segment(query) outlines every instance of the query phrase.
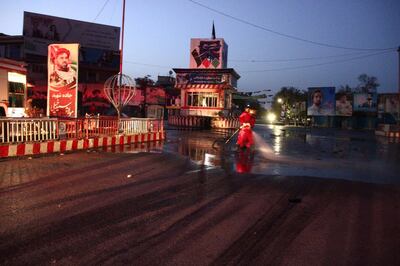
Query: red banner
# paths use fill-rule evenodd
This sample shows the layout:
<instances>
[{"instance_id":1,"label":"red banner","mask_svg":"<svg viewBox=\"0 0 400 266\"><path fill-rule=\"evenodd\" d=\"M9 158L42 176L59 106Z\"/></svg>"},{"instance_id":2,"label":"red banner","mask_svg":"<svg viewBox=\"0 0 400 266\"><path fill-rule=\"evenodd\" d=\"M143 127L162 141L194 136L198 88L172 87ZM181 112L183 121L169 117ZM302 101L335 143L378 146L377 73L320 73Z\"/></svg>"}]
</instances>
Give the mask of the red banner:
<instances>
[{"instance_id":1,"label":"red banner","mask_svg":"<svg viewBox=\"0 0 400 266\"><path fill-rule=\"evenodd\" d=\"M68 117L77 118L77 106L78 84L78 64L79 44L52 44L48 46L48 77L47 112L47 116Z\"/></svg>"}]
</instances>

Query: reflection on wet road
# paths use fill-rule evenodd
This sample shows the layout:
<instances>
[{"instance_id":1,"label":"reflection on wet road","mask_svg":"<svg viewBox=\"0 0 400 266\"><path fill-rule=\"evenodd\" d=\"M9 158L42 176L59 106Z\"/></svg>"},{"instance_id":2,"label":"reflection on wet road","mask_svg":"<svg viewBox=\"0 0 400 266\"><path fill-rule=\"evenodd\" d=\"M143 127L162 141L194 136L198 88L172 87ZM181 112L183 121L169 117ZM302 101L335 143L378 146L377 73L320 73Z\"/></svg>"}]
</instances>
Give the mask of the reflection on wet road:
<instances>
[{"instance_id":1,"label":"reflection on wet road","mask_svg":"<svg viewBox=\"0 0 400 266\"><path fill-rule=\"evenodd\" d=\"M167 139L161 149L165 152L177 153L188 157L197 164L209 167L221 167L227 171L245 172L268 175L303 176L344 179L378 183L400 183L400 167L398 163L400 159L400 143L390 143L387 138L375 137L372 132L361 132L332 129L321 129L287 128L279 126L256 125L255 130L256 148L252 151L235 151L236 136L225 146L224 141L235 131L213 130L207 131L167 130Z\"/></svg>"}]
</instances>

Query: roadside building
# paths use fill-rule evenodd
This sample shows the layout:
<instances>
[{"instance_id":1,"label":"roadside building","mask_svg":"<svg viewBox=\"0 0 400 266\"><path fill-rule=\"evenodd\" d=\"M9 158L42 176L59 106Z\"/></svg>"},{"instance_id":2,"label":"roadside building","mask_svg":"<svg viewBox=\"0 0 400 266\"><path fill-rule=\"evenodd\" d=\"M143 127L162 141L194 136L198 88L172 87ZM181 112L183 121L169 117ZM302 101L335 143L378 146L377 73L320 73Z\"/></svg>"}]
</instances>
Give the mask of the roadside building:
<instances>
[{"instance_id":1,"label":"roadside building","mask_svg":"<svg viewBox=\"0 0 400 266\"><path fill-rule=\"evenodd\" d=\"M237 81L240 77L233 68L227 68L228 46L224 39L215 37L215 30L213 25L212 38L195 38L191 39L190 54L190 68L175 68L173 69L176 74L175 88L180 90L180 97L175 99L174 103L168 110L170 116L181 116L177 119L169 119L170 124L177 124L174 122L179 121L178 123L189 127L210 126L214 118L226 118L230 116L232 107L232 94L237 91Z\"/></svg>"},{"instance_id":2,"label":"roadside building","mask_svg":"<svg viewBox=\"0 0 400 266\"><path fill-rule=\"evenodd\" d=\"M26 76L27 71L24 62L0 57L0 117L15 117L24 116L27 95Z\"/></svg>"},{"instance_id":3,"label":"roadside building","mask_svg":"<svg viewBox=\"0 0 400 266\"><path fill-rule=\"evenodd\" d=\"M110 103L106 102L101 96L104 83L108 78L118 73L120 57L119 46L120 28L111 26L45 15L28 12L24 12L23 34L15 36L0 34L0 57L14 60L26 62L26 74L27 84L25 101L32 98L32 105L45 111L47 104L47 82L48 78L47 63L47 51L49 44L60 43L80 43L79 56L79 70L78 107L80 116L86 113L95 113L105 114L112 108Z\"/></svg>"}]
</instances>

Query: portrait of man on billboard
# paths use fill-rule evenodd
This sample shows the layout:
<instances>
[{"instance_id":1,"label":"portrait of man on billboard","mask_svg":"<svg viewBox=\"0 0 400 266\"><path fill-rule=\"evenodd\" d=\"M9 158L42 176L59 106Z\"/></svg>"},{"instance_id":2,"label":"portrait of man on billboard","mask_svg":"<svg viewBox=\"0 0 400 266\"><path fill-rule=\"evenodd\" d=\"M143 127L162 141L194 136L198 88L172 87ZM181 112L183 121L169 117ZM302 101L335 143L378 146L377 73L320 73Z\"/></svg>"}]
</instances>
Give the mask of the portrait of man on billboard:
<instances>
[{"instance_id":1,"label":"portrait of man on billboard","mask_svg":"<svg viewBox=\"0 0 400 266\"><path fill-rule=\"evenodd\" d=\"M77 111L78 80L79 44L50 44L48 47L48 82L47 105L47 116L68 117L77 117Z\"/></svg>"},{"instance_id":2,"label":"portrait of man on billboard","mask_svg":"<svg viewBox=\"0 0 400 266\"><path fill-rule=\"evenodd\" d=\"M335 93L335 87L318 87L316 88L309 88L308 98L308 102L307 115L312 116L318 116L333 115L335 114L334 109L335 105L334 101Z\"/></svg>"},{"instance_id":3,"label":"portrait of man on billboard","mask_svg":"<svg viewBox=\"0 0 400 266\"><path fill-rule=\"evenodd\" d=\"M57 46L53 44L50 48L50 73L49 80L51 88L57 88L66 87L72 88L76 86L77 74L77 68L75 63L74 65L70 58L71 53L69 49L62 47Z\"/></svg>"},{"instance_id":4,"label":"portrait of man on billboard","mask_svg":"<svg viewBox=\"0 0 400 266\"><path fill-rule=\"evenodd\" d=\"M369 112L376 112L377 110L377 94L375 93L355 93L354 96L354 111Z\"/></svg>"},{"instance_id":5,"label":"portrait of man on billboard","mask_svg":"<svg viewBox=\"0 0 400 266\"><path fill-rule=\"evenodd\" d=\"M351 116L352 114L352 108L351 95L346 93L339 93L338 95L337 93L336 106L336 115L341 116Z\"/></svg>"}]
</instances>

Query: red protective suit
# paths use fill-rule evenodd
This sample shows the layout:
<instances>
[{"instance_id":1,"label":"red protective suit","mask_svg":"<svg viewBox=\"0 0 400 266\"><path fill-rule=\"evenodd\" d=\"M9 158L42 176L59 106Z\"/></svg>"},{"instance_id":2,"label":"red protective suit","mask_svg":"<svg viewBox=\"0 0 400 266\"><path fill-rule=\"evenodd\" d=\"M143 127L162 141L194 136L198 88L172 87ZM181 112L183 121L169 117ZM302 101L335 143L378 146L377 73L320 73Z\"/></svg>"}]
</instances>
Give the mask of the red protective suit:
<instances>
[{"instance_id":1,"label":"red protective suit","mask_svg":"<svg viewBox=\"0 0 400 266\"><path fill-rule=\"evenodd\" d=\"M254 143L252 132L252 128L253 128L255 123L255 119L249 112L245 111L239 116L239 119L241 126L238 137L237 144L240 148L244 148L245 147L250 148Z\"/></svg>"},{"instance_id":2,"label":"red protective suit","mask_svg":"<svg viewBox=\"0 0 400 266\"><path fill-rule=\"evenodd\" d=\"M250 173L252 169L253 163L254 154L249 150L240 150L236 157L236 172L241 173Z\"/></svg>"}]
</instances>

